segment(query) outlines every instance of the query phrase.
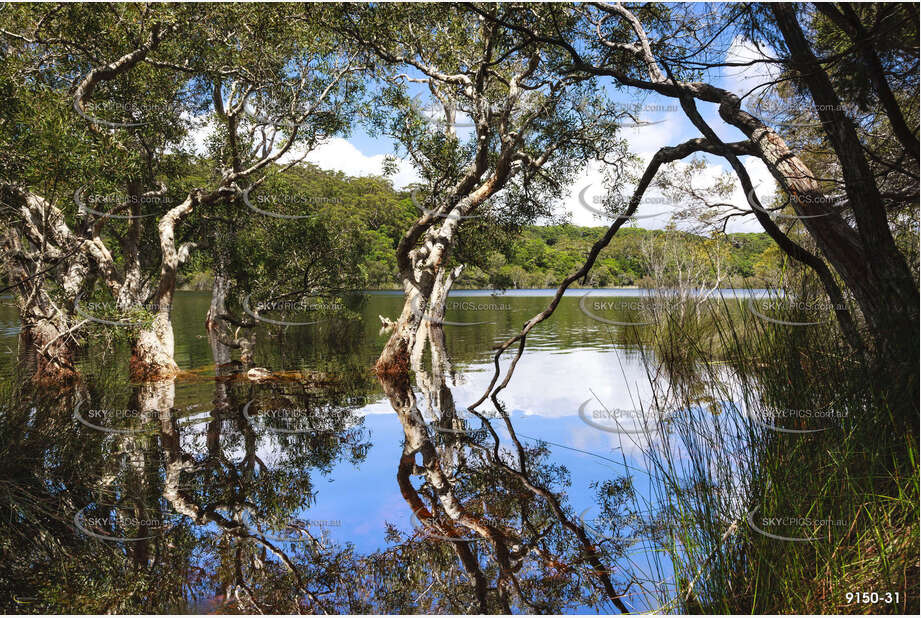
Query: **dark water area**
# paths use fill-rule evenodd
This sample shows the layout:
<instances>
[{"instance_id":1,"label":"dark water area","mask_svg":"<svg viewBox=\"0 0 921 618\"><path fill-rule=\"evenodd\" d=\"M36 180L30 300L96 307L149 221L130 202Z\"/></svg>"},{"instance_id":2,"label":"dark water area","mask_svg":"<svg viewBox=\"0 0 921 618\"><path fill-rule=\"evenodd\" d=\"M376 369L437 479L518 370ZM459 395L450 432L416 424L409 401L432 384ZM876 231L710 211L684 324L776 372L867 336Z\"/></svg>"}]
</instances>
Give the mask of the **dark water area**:
<instances>
[{"instance_id":1,"label":"dark water area","mask_svg":"<svg viewBox=\"0 0 921 618\"><path fill-rule=\"evenodd\" d=\"M227 538L261 534L279 550L321 565L333 555L343 570L371 569L369 555L393 569L413 569L417 581L431 581L429 592L405 610L432 611L448 606L441 582L472 598L471 576L461 568L445 527L432 527L416 517L397 476L408 433L371 369L387 338L378 316L397 317L403 302L400 293L374 292L348 302L343 310L300 327L260 323L255 335L254 364L284 378L259 382L217 366L204 322L210 295L182 291L172 308L177 362L184 373L176 380L154 385L132 385L127 378L128 349L121 340L89 345L79 357L82 384L70 393L34 392L32 401L5 402L7 458L12 473L67 494L48 526L68 548L94 543L143 565L172 556L187 587L172 610L196 612L212 611L227 600L220 593L228 578ZM484 393L493 375L492 350L546 305L553 290L519 290L497 295L487 291L456 291L449 298L440 368L413 375L419 411L442 469L452 476L457 501L504 533L522 586L553 598L556 610L567 613L616 612L574 528L587 535L615 589L634 581L623 600L631 611L659 610L676 591L670 560L646 524L658 501L644 473L643 451L654 438L639 426L653 398L647 355L637 343L643 328L629 299L642 302L642 290L604 290L569 293L553 316L533 331L511 382L499 397L509 422L489 399L477 409L491 424L513 470L522 461L561 507L569 527L547 505L551 501L529 490L483 451L465 446L459 436L492 445L480 419L465 410ZM18 324L8 298L0 302L0 369L6 394L15 391ZM497 577L497 550L480 536L465 540L487 577ZM236 574L263 587L288 585L279 566L267 582L257 574ZM714 301L741 304L758 291L726 291ZM613 504L626 482L634 494L624 505ZM454 402L451 424L443 424L445 402ZM615 425L598 410L625 412ZM515 554L522 538L532 538L523 557ZM259 560L283 564L271 551ZM529 528L537 523L548 527L545 533ZM522 513L537 513L527 524ZM512 612L535 612L523 605Z\"/></svg>"}]
</instances>

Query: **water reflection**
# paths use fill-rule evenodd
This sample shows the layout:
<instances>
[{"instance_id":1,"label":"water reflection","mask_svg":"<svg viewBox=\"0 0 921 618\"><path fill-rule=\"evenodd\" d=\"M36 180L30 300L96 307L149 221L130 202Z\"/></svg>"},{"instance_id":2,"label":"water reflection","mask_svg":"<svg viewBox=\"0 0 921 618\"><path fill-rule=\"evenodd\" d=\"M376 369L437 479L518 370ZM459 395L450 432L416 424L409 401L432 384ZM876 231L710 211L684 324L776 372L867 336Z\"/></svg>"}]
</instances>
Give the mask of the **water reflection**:
<instances>
[{"instance_id":1,"label":"water reflection","mask_svg":"<svg viewBox=\"0 0 921 618\"><path fill-rule=\"evenodd\" d=\"M370 297L357 320L333 321L309 329L258 327L241 346L239 337L207 331L203 323L208 297L184 294L176 303L177 359L188 371L177 379L141 385L127 385L123 349L100 347L78 360L83 379L68 390L37 389L18 375L16 362L5 362L0 423L2 510L0 597L7 611L136 612L210 611L368 613L553 613L655 609L657 593L637 572L669 576L668 568L650 565L651 539L664 530L636 497L649 489L637 475L629 440L595 428L579 419L579 404L593 396L611 408L631 409L653 396L634 329L613 328L584 316L574 299L530 339L514 381L499 399L475 413L465 411L490 379L490 349L545 304L542 298L516 298L480 328L446 329L427 323L408 379L379 381L368 371L382 343L377 315L393 315L399 298ZM266 367L270 376L254 382L246 374L252 366ZM455 318L472 320L469 305L461 305Z\"/></svg>"},{"instance_id":2,"label":"water reflection","mask_svg":"<svg viewBox=\"0 0 921 618\"><path fill-rule=\"evenodd\" d=\"M433 418L430 423L423 417L416 394L405 376L381 375L382 384L402 426L405 440L396 475L402 497L422 526L418 529L427 542L444 542L453 551L473 585L474 610L479 613L520 612L558 613L572 606L614 607L621 612L629 611L621 598L628 584L612 576L611 553L618 550L616 541L606 546L597 545L579 519L573 516L561 489L567 480L565 471L554 465L545 446L524 446L503 406L495 399L497 422L507 431L514 448L504 448L490 418L474 411L485 433L460 431L453 394L447 382L453 370L446 351L444 328L431 322L423 324L411 361L420 391ZM423 366L420 341L427 341L430 352L430 371Z\"/></svg>"}]
</instances>

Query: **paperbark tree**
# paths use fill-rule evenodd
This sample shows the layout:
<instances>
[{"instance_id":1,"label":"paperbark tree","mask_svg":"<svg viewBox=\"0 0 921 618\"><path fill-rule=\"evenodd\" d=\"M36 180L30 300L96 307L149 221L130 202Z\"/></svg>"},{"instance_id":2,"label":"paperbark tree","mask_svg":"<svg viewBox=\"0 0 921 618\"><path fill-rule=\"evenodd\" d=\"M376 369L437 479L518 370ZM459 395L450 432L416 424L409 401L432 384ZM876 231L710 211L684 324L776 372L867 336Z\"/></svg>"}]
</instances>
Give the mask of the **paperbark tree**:
<instances>
[{"instance_id":1,"label":"paperbark tree","mask_svg":"<svg viewBox=\"0 0 921 618\"><path fill-rule=\"evenodd\" d=\"M5 192L19 197L12 214L12 228L20 234L18 261L36 254L29 249L55 245L59 259L70 249L64 302L49 319L58 326L31 327L42 345L78 322L81 316L77 306L79 295L91 293L96 280L107 291L118 314L144 308L152 317L130 324L132 347L131 374L136 379L159 379L177 373L170 315L179 269L197 243L180 241L180 225L195 213L232 200L300 161L323 138L343 128L349 107L342 102L354 94L349 77L358 69L328 36L311 37L308 12L296 7L272 7L255 10L228 7L196 12L165 6L154 9L131 7L93 15L118 22L138 12L126 37L116 33L88 49L70 36L88 19L83 13L63 15L54 9L29 8L16 15L17 31L3 30L3 34L35 62L22 68L22 75L38 69L49 80L59 80L68 73L80 72L69 98L75 113L67 121L91 144L82 168L92 168L95 159L114 153L117 184L124 186L127 200L103 213L87 206L59 208L27 186L30 181L46 181L45 169L25 169L20 179L5 183ZM210 160L211 178L191 184L181 178L182 159L173 152L192 129L186 117L203 118L202 108L209 105L214 141L219 145ZM97 109L134 109L151 96L145 89L165 82L173 87L158 92L151 118L103 119ZM240 37L233 19L268 20L274 25ZM56 273L33 264L25 270L36 274L34 285L47 285ZM179 205L144 213L139 205L154 198L165 202L174 197ZM44 311L21 304L23 315ZM158 215L154 234L144 225ZM59 364L65 365L73 350L66 350ZM85 187L77 187L73 199L77 203ZM51 231L38 224L46 220L54 225ZM27 150L22 137L11 141ZM128 102L105 100L115 94ZM235 37L235 43L213 43Z\"/></svg>"},{"instance_id":2,"label":"paperbark tree","mask_svg":"<svg viewBox=\"0 0 921 618\"><path fill-rule=\"evenodd\" d=\"M761 20L787 48L788 55L774 60L788 71L786 78L804 86L821 124L824 143L831 145L833 179L815 173L779 133L758 116L743 110L741 97L709 82L678 78L676 74L692 75L696 69L731 66L725 59L711 60L686 53L688 49L705 49L707 36L717 36L727 24L710 16L674 16L651 6L595 3L587 7L549 7L503 20L478 5L467 5L471 13L493 21L533 42L564 49L569 61L560 69L570 76L606 77L624 88L677 99L688 118L704 135L693 148L661 149L672 161L702 150L727 159L752 203L752 213L784 252L814 270L828 294L846 338L859 351L865 344L840 288L840 280L859 307L868 332L877 366L915 382L908 390L917 390L916 380L910 379L917 361L919 304L917 283L892 237L890 217L902 211L905 198L917 193L917 180L909 181L907 191L883 194L879 184L898 171L898 157L890 164L891 142L873 152L873 142L862 141L830 79L827 68L834 59L823 61L814 55L798 21L802 18L792 7L770 6L772 20ZM769 212L753 195L754 188L739 155L759 157L777 181L794 212L821 252L821 258L798 245L771 220ZM715 104L722 120L742 133L746 139L733 145L724 143L698 113L696 103ZM530 321L518 336L501 348L523 340L529 330L552 313L558 298L547 310ZM617 219L599 246L603 248L626 219ZM744 23L740 14L757 9L742 6L725 19ZM894 115L890 101L883 95L883 113ZM559 24L573 18L578 20L570 30L559 28ZM655 158L647 169L647 175L659 168ZM902 134L899 144L911 146L913 142ZM844 190L845 200L841 203L834 189ZM864 48L880 42L862 38ZM594 250L585 265L590 268L597 254ZM884 92L883 75L877 89ZM641 181L639 198L647 187Z\"/></svg>"},{"instance_id":3,"label":"paperbark tree","mask_svg":"<svg viewBox=\"0 0 921 618\"><path fill-rule=\"evenodd\" d=\"M424 190L413 194L421 214L402 237L396 251L404 297L403 308L376 366L379 373L407 372L419 326L433 299L440 272L451 269L452 253L470 218L481 216L521 216L533 218L545 213L583 159L609 157L617 148L612 124L589 118L584 101L593 98L589 84L575 85L570 78L548 71L547 47L522 40L518 35L484 19L470 21L449 6L391 6L343 7L336 26L372 54L369 60L378 62L379 76L393 87L385 91L392 113L379 115L376 125L396 138L425 182ZM435 119L423 114L404 87L415 84L433 103ZM504 13L506 7L494 7L487 10Z\"/></svg>"},{"instance_id":4,"label":"paperbark tree","mask_svg":"<svg viewBox=\"0 0 921 618\"><path fill-rule=\"evenodd\" d=\"M0 199L14 217L20 217L21 225L17 228L10 226L3 234L3 250L5 273L10 289L19 291L14 296L21 321L20 340L20 356L33 370L33 377L39 381L69 382L78 376L74 364L75 340L73 336L75 325L60 308L60 303L72 303L76 297L90 272L89 261L76 240L64 233L60 223L63 216L39 196L10 185L0 184ZM59 289L53 292L46 288L46 280L51 275L59 284Z\"/></svg>"}]
</instances>

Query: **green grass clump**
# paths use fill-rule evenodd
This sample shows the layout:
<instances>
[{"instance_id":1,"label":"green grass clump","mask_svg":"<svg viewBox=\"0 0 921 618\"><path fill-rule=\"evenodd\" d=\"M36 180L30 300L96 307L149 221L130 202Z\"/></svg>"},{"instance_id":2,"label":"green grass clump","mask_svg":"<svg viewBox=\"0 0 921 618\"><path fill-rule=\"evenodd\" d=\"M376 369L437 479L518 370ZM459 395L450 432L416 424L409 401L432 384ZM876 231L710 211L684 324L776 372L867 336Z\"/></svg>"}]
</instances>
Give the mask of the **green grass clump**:
<instances>
[{"instance_id":1,"label":"green grass clump","mask_svg":"<svg viewBox=\"0 0 921 618\"><path fill-rule=\"evenodd\" d=\"M740 302L709 302L706 320L660 325L645 343L647 368L655 390L680 413L670 416L669 429L643 451L653 490L660 549L670 559L676 574L674 588L660 590L663 609L688 613L918 613L919 509L917 394L885 377L885 373L845 346L833 320L807 326L788 326L759 319ZM874 604L858 603L856 594L876 592L881 600Z\"/></svg>"}]
</instances>

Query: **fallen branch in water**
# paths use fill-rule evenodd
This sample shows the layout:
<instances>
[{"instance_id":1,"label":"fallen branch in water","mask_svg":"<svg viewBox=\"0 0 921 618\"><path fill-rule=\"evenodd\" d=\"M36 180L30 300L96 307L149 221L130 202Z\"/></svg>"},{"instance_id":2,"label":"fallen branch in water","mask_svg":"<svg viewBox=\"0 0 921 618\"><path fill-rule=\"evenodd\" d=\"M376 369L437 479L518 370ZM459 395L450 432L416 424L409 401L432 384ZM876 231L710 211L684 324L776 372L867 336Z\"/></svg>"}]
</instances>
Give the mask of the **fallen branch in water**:
<instances>
[{"instance_id":1,"label":"fallen branch in water","mask_svg":"<svg viewBox=\"0 0 921 618\"><path fill-rule=\"evenodd\" d=\"M582 266L562 282L548 307L530 319L518 334L504 342L498 347L494 357L495 373L487 389L479 399L468 407L471 412L491 395L495 396L507 386L523 353L527 336L534 327L551 316L570 285L588 274L601 251L608 245L622 225L635 213L643 196L660 168L663 164L682 159L696 152L706 152L715 153L716 147L703 138L695 138L672 147L663 147L653 157L647 166L633 194L625 212L614 221L603 236L594 244ZM519 342L518 351L513 359L503 382L493 390L501 372L499 360L503 353L516 342ZM745 154L751 149L751 142L743 141L721 145L729 151Z\"/></svg>"}]
</instances>

